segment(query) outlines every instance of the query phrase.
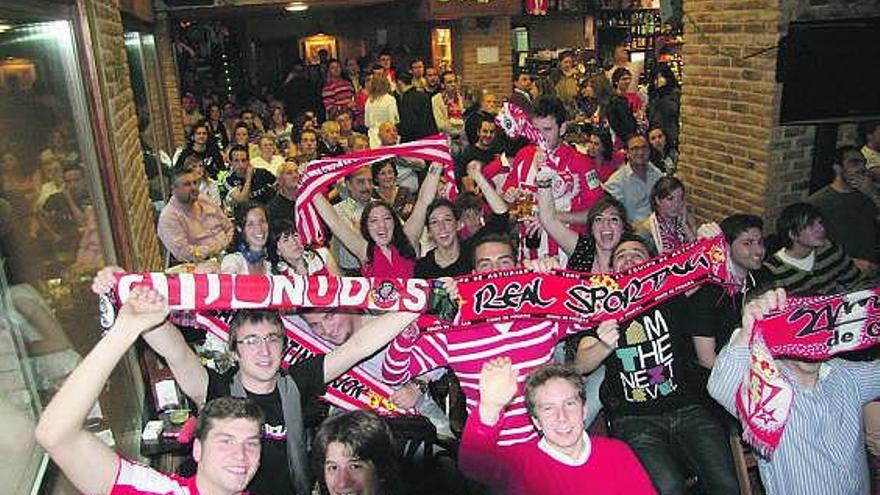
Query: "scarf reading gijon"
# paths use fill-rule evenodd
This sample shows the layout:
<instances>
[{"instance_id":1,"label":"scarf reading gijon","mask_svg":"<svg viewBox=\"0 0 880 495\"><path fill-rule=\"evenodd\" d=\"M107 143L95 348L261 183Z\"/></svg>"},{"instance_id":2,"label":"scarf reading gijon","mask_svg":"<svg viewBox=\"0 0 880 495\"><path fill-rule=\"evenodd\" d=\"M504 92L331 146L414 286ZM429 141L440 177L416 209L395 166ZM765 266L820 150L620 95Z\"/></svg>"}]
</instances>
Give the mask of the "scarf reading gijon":
<instances>
[{"instance_id":1,"label":"scarf reading gijon","mask_svg":"<svg viewBox=\"0 0 880 495\"><path fill-rule=\"evenodd\" d=\"M650 261L630 271L617 275L592 275L569 272L538 274L521 270L474 275L461 278L459 287L462 304L456 326L522 318L548 318L579 323L586 329L607 318L629 318L706 280L723 281L726 277L726 254L723 237L698 242ZM205 274L180 274L146 273L120 275L112 295L102 297L102 326L109 329L115 316L114 305L124 301L136 285L149 285L167 297L175 321L201 328L227 341L230 309L290 309L301 307L427 312L431 306L431 281L417 279L370 279L357 277ZM371 408L382 414L402 414L389 399L392 389L358 366L329 384L325 399L343 409ZM329 352L331 347L297 324L295 318L281 317L292 345L283 362L288 366L319 353ZM424 329L446 327L451 324L425 315L417 324Z\"/></svg>"},{"instance_id":2,"label":"scarf reading gijon","mask_svg":"<svg viewBox=\"0 0 880 495\"><path fill-rule=\"evenodd\" d=\"M791 383L782 373L773 357L784 357L813 360L824 360L842 352L858 350L880 344L880 287L846 294L790 299L785 307L756 322L751 339L751 361L736 396L736 406L743 428L743 438L768 459L780 444L795 398Z\"/></svg>"}]
</instances>

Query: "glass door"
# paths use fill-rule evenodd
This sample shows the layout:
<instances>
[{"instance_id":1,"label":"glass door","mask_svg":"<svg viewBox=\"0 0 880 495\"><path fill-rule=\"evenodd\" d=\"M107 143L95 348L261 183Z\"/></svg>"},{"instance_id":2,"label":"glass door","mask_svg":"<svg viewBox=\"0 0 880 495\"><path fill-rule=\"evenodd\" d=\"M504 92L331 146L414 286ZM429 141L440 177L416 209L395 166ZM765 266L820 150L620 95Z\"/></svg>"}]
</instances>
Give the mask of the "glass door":
<instances>
[{"instance_id":1,"label":"glass door","mask_svg":"<svg viewBox=\"0 0 880 495\"><path fill-rule=\"evenodd\" d=\"M73 12L63 5L21 0L0 4L0 132L4 136L0 143L0 343L0 438L16 440L0 443L0 455L4 465L0 472L0 485L4 494L50 493L56 495L77 492L37 448L32 435L39 413L74 368L100 338L97 298L90 293L90 280L98 268L115 261L113 239L102 189L93 123L80 65ZM86 425L127 455L138 458L143 390L135 360L130 356L116 369Z\"/></svg>"}]
</instances>

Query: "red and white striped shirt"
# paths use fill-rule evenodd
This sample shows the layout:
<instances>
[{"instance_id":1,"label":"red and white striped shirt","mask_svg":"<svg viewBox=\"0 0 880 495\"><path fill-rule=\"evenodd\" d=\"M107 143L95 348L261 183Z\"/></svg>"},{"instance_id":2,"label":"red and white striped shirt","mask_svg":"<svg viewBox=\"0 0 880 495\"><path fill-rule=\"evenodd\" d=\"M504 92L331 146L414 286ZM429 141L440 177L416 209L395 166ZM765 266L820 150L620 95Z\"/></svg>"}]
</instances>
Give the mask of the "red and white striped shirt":
<instances>
[{"instance_id":1,"label":"red and white striped shirt","mask_svg":"<svg viewBox=\"0 0 880 495\"><path fill-rule=\"evenodd\" d=\"M398 336L389 347L382 369L383 379L392 384L404 384L412 378L439 367L448 366L456 373L466 400L469 413L473 413L479 402L479 377L483 363L493 358L505 356L510 358L517 373L518 390L514 398L505 409L500 420L502 425L497 445L504 446L525 442L538 437L525 408L523 388L526 377L531 370L550 361L557 342L578 330L568 324L548 321L520 320L513 322L476 325L470 327L422 333L414 339L405 333Z\"/></svg>"},{"instance_id":2,"label":"red and white striped shirt","mask_svg":"<svg viewBox=\"0 0 880 495\"><path fill-rule=\"evenodd\" d=\"M555 157L547 159L547 164L554 172L552 191L556 210L562 212L583 211L588 209L605 194L594 164L589 158L563 142L552 152ZM520 150L515 157L511 166L511 171L502 187L502 191L515 187L521 188L534 194L537 169L534 165L534 158L538 149L537 145L529 145ZM542 230L539 248L528 248L525 244L525 226L520 224L520 259L537 259L544 256L558 257L562 267L566 265L567 257L559 248L558 244ZM577 232L585 232L580 226L571 226Z\"/></svg>"},{"instance_id":3,"label":"red and white striped shirt","mask_svg":"<svg viewBox=\"0 0 880 495\"><path fill-rule=\"evenodd\" d=\"M200 495L196 482L196 476L184 477L171 473L163 473L149 467L136 463L119 456L116 479L109 495ZM247 491L240 494L247 495Z\"/></svg>"}]
</instances>

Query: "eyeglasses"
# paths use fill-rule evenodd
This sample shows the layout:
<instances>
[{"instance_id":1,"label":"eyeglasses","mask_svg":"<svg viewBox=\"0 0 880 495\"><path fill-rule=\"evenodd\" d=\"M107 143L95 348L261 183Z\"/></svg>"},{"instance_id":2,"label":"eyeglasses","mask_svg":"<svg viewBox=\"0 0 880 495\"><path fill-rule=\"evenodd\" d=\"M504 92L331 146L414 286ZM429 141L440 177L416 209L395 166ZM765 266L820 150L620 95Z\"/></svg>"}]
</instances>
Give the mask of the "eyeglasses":
<instances>
[{"instance_id":1,"label":"eyeglasses","mask_svg":"<svg viewBox=\"0 0 880 495\"><path fill-rule=\"evenodd\" d=\"M236 340L235 342L240 345L245 345L253 348L261 343L266 343L272 346L280 345L284 338L282 334L278 333L272 333L261 336L257 335L253 335Z\"/></svg>"}]
</instances>

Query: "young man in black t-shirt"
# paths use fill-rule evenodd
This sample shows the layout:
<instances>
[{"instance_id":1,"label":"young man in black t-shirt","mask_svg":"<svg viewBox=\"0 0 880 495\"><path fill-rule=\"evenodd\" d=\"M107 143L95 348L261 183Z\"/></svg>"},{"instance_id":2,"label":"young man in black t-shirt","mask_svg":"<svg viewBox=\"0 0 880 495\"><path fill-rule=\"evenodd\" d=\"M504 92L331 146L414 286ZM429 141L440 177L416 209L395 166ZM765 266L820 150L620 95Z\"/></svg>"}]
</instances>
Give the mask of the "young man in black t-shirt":
<instances>
[{"instance_id":1,"label":"young man in black t-shirt","mask_svg":"<svg viewBox=\"0 0 880 495\"><path fill-rule=\"evenodd\" d=\"M696 371L688 334L683 327L685 298L679 297L656 307L628 321L606 320L599 325L596 336L584 336L579 345L575 366L580 373L588 373L605 363L606 374L600 390L600 397L613 434L627 442L639 458L661 494L683 493L686 473L697 472L705 493L733 495L739 493L726 432L703 404L704 389ZM649 250L641 240L622 241L615 250L612 259L615 273L648 261Z\"/></svg>"},{"instance_id":2,"label":"young man in black t-shirt","mask_svg":"<svg viewBox=\"0 0 880 495\"><path fill-rule=\"evenodd\" d=\"M234 206L250 201L255 201L266 206L275 195L275 186L276 178L272 173L264 169L256 168L250 164L248 148L242 145L234 145L229 152L229 156L231 172L227 177L226 182L227 193L226 202Z\"/></svg>"},{"instance_id":3,"label":"young man in black t-shirt","mask_svg":"<svg viewBox=\"0 0 880 495\"><path fill-rule=\"evenodd\" d=\"M265 408L267 419L263 427L263 445L261 465L249 490L254 495L272 495L309 494L311 488L306 459L306 449L303 426L302 404L325 391L325 385L386 345L418 317L416 313L400 312L386 314L366 324L344 344L324 355L319 355L293 365L284 372L280 370L286 344L284 328L277 312L262 310L240 310L230 324L229 347L238 366L222 375L208 371L172 323L168 322L144 335L144 339L167 363L183 392L200 407L210 398L229 396L250 398ZM123 271L117 267L108 267L99 272L93 284L93 290L100 295L114 287L115 273Z\"/></svg>"}]
</instances>

